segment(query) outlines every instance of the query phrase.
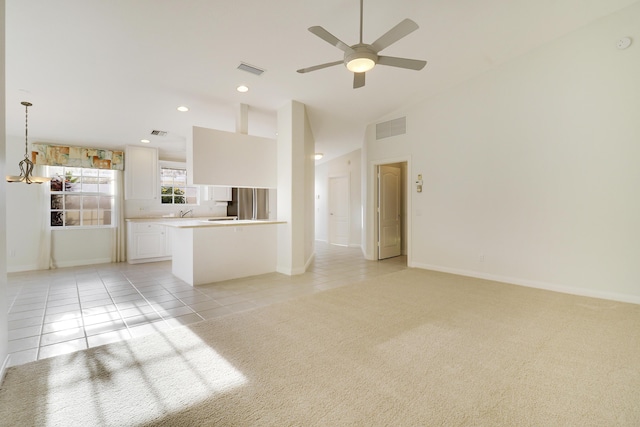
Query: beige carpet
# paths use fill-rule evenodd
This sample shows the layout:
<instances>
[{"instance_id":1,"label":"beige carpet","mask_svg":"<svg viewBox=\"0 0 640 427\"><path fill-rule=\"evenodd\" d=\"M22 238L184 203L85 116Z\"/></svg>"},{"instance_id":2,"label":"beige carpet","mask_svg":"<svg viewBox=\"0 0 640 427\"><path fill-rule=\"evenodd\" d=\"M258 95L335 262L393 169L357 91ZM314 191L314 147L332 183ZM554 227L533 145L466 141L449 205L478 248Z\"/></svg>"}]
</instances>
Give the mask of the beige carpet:
<instances>
[{"instance_id":1,"label":"beige carpet","mask_svg":"<svg viewBox=\"0 0 640 427\"><path fill-rule=\"evenodd\" d=\"M205 426L615 426L640 426L640 306L566 295L421 270L406 270L287 302L154 335L11 368L0 391L0 424L8 426Z\"/></svg>"}]
</instances>

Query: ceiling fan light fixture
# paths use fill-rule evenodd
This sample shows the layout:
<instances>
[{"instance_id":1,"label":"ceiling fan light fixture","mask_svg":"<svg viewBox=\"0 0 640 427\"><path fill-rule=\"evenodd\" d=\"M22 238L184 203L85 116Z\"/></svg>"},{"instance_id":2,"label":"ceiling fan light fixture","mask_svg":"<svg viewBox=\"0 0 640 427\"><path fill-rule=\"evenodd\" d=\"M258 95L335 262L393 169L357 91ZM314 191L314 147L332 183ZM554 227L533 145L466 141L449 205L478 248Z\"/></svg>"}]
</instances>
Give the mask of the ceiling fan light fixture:
<instances>
[{"instance_id":1,"label":"ceiling fan light fixture","mask_svg":"<svg viewBox=\"0 0 640 427\"><path fill-rule=\"evenodd\" d=\"M353 72L360 73L369 71L374 68L376 62L371 59L362 57L364 58L356 58L349 61L346 65L347 69Z\"/></svg>"},{"instance_id":2,"label":"ceiling fan light fixture","mask_svg":"<svg viewBox=\"0 0 640 427\"><path fill-rule=\"evenodd\" d=\"M363 73L369 71L375 67L378 58L376 53L372 51L366 46L359 45L353 47L351 52L346 53L344 58L347 69L356 73Z\"/></svg>"},{"instance_id":3,"label":"ceiling fan light fixture","mask_svg":"<svg viewBox=\"0 0 640 427\"><path fill-rule=\"evenodd\" d=\"M342 64L350 71L354 73L353 86L354 90L365 86L365 74L378 64L413 70L420 70L426 65L426 61L377 55L380 52L419 28L417 24L410 19L406 18L370 44L363 43L363 0L360 0L360 26L359 43L351 46L346 44L321 26L314 26L307 28L311 33L328 43L344 52L343 61L336 61L299 69L297 73L306 73Z\"/></svg>"}]
</instances>

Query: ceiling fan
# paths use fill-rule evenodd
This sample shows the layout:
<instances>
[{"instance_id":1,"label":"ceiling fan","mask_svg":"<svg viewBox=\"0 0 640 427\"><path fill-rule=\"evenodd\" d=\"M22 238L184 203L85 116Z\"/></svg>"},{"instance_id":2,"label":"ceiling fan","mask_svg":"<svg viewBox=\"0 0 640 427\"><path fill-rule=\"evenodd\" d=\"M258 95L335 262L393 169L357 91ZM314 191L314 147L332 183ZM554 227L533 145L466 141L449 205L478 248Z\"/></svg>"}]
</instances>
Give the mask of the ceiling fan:
<instances>
[{"instance_id":1,"label":"ceiling fan","mask_svg":"<svg viewBox=\"0 0 640 427\"><path fill-rule=\"evenodd\" d=\"M398 24L371 44L366 44L362 42L363 26L363 0L360 0L360 40L358 44L349 46L320 26L311 26L308 30L328 43L338 48L344 52L344 59L339 61L331 62L297 70L298 73L305 73L341 64L345 65L350 71L354 72L354 78L353 89L365 86L365 73L370 70L377 64L415 70L421 70L426 65L427 61L378 55L378 53L392 44L411 33L419 28L417 24L410 19L405 19Z\"/></svg>"}]
</instances>

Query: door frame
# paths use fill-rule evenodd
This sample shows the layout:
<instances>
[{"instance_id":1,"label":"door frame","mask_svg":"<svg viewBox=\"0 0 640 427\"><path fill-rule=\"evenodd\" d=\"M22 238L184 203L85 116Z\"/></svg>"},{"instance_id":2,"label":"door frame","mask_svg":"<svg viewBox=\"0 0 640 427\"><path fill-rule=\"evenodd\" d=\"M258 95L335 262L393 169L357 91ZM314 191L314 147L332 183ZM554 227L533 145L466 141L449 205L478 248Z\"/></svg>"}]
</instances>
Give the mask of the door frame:
<instances>
[{"instance_id":1,"label":"door frame","mask_svg":"<svg viewBox=\"0 0 640 427\"><path fill-rule=\"evenodd\" d=\"M327 223L327 243L332 245L332 237L331 233L332 229L331 222L331 179L346 178L347 192L348 203L346 207L347 211L347 242L346 247L350 247L351 227L351 178L349 173L345 174L329 175L327 178ZM335 244L341 246L341 245Z\"/></svg>"},{"instance_id":2,"label":"door frame","mask_svg":"<svg viewBox=\"0 0 640 427\"><path fill-rule=\"evenodd\" d=\"M376 200L376 219L375 226L377 234L376 248L375 255L377 260L392 258L392 256L381 258L381 237L380 232L382 225L382 213L380 209L381 207L383 192L381 186L381 175L383 166L399 169L399 176L400 180L398 194L400 198L400 210L401 216L399 220L400 226L399 232L400 244L400 252L398 256L403 255L402 248L403 244L407 245L403 235L406 212L405 211L405 195L402 191L402 186L406 187L406 165L403 166L404 162L399 163L377 165L376 170L377 195ZM405 170L403 174L403 169Z\"/></svg>"},{"instance_id":3,"label":"door frame","mask_svg":"<svg viewBox=\"0 0 640 427\"><path fill-rule=\"evenodd\" d=\"M366 236L364 252L366 258L370 260L377 260L378 252L377 243L379 238L378 231L378 216L377 212L378 200L379 195L377 173L380 165L402 163L406 163L405 189L403 195L405 201L406 213L406 220L404 223L406 233L407 266L412 267L412 197L413 184L409 177L413 176L412 169L411 156L403 156L401 157L388 158L369 161L367 172L368 177L367 204L365 211L366 218L365 233Z\"/></svg>"}]
</instances>

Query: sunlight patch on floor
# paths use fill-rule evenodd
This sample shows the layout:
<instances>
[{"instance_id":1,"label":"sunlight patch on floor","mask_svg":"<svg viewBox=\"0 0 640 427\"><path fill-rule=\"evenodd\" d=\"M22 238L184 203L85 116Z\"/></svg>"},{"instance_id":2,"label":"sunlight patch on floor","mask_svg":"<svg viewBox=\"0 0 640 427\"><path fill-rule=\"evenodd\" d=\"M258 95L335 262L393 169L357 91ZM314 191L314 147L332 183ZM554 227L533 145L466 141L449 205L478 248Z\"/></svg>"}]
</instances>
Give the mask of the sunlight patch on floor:
<instances>
[{"instance_id":1,"label":"sunlight patch on floor","mask_svg":"<svg viewBox=\"0 0 640 427\"><path fill-rule=\"evenodd\" d=\"M128 425L148 422L158 418L159 414L167 415L184 410L246 383L248 379L226 359L188 328L183 328L180 334L158 334L138 340L125 341L114 346L97 347L92 354L81 352L52 359L46 390L50 390L46 407L46 425L63 425L79 415L66 412L68 400L73 400L75 396L92 396L92 407L86 409L85 417L107 420L118 425Z\"/></svg>"}]
</instances>

